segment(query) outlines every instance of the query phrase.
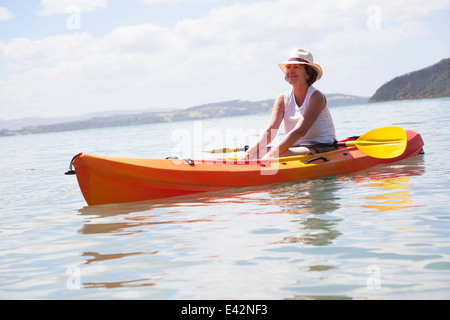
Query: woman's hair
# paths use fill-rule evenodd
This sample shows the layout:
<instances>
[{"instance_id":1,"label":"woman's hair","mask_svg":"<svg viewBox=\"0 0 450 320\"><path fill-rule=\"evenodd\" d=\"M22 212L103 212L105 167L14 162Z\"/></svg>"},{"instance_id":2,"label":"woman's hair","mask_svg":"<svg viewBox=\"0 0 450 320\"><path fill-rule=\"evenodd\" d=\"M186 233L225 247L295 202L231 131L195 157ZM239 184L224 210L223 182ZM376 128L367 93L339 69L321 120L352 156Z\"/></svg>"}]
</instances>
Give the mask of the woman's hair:
<instances>
[{"instance_id":1,"label":"woman's hair","mask_svg":"<svg viewBox=\"0 0 450 320\"><path fill-rule=\"evenodd\" d=\"M305 68L305 70L308 76L308 78L306 81L309 86L311 86L317 80L318 72L312 67L308 65L304 64L301 65ZM285 78L286 82L287 81L286 79L286 75Z\"/></svg>"},{"instance_id":2,"label":"woman's hair","mask_svg":"<svg viewBox=\"0 0 450 320\"><path fill-rule=\"evenodd\" d=\"M311 86L317 79L318 74L316 70L312 67L308 65L304 65L306 72L309 76L310 77L306 80L308 85Z\"/></svg>"}]
</instances>

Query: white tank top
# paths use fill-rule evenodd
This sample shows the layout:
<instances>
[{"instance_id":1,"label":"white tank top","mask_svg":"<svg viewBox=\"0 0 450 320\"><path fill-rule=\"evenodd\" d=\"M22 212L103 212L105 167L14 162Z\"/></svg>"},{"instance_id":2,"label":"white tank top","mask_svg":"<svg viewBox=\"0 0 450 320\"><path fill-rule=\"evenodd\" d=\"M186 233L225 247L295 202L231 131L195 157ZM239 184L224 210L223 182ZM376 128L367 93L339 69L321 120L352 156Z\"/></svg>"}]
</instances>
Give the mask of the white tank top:
<instances>
[{"instance_id":1,"label":"white tank top","mask_svg":"<svg viewBox=\"0 0 450 320\"><path fill-rule=\"evenodd\" d=\"M322 111L317 119L308 132L293 145L293 146L302 144L307 145L322 143L332 143L336 138L334 124L329 109L326 105L323 111ZM284 93L284 102L285 106L284 113L284 120L285 132L286 134L293 130L298 120L304 113L309 104L310 98L315 91L318 91L312 86L310 86L307 92L307 94L303 102L302 106L298 107L295 100L294 89L289 90Z\"/></svg>"}]
</instances>

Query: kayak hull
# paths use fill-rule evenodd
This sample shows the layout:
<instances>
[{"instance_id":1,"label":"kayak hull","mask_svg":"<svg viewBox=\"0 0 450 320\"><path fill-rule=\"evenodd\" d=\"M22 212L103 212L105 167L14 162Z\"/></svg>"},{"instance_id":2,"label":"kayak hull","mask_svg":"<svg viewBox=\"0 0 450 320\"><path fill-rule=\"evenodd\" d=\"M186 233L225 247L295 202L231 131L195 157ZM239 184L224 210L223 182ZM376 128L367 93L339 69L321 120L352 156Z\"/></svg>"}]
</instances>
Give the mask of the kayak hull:
<instances>
[{"instance_id":1,"label":"kayak hull","mask_svg":"<svg viewBox=\"0 0 450 320\"><path fill-rule=\"evenodd\" d=\"M354 147L346 147L335 151L309 156L288 157L265 162L257 161L241 161L221 159L190 161L178 159L148 159L109 157L99 156L80 153L72 161L81 191L88 205L131 202L180 196L203 192L216 191L234 188L279 184L287 182L347 174L367 169L374 166L385 163L391 163L420 154L424 144L420 134L406 129L407 137L407 148L401 156L390 159L380 159L367 156Z\"/></svg>"}]
</instances>

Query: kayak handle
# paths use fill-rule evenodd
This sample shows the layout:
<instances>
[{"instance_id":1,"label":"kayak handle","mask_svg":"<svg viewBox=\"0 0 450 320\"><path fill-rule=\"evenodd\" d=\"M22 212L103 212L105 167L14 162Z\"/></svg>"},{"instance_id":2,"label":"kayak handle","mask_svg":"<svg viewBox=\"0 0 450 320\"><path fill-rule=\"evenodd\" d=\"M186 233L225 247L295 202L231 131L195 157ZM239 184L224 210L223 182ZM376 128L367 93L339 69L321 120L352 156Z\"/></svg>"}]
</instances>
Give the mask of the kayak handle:
<instances>
[{"instance_id":1,"label":"kayak handle","mask_svg":"<svg viewBox=\"0 0 450 320\"><path fill-rule=\"evenodd\" d=\"M75 155L72 159L69 166L69 169L66 173L65 171L65 175L75 175L76 173L73 169L73 162L76 157L81 155L83 153L78 153L80 154Z\"/></svg>"},{"instance_id":2,"label":"kayak handle","mask_svg":"<svg viewBox=\"0 0 450 320\"><path fill-rule=\"evenodd\" d=\"M317 157L303 162L305 164L309 164L315 161L319 160L323 160L325 162L329 162L329 161L326 157L320 156L321 157Z\"/></svg>"}]
</instances>

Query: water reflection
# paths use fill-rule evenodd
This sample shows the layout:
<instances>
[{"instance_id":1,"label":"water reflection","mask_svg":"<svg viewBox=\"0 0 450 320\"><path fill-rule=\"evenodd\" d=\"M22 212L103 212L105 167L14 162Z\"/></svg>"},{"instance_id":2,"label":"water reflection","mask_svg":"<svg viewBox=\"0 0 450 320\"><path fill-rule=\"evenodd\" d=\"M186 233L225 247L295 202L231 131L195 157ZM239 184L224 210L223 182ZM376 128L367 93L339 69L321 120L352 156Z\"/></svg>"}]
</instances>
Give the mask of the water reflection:
<instances>
[{"instance_id":1,"label":"water reflection","mask_svg":"<svg viewBox=\"0 0 450 320\"><path fill-rule=\"evenodd\" d=\"M91 259L87 259L85 263L85 264L89 264L95 262L111 260L120 259L136 255L151 254L156 254L160 251L146 252L141 251L143 252L120 253L112 254L101 254L97 252L85 252L81 255L83 256L92 257Z\"/></svg>"},{"instance_id":2,"label":"water reflection","mask_svg":"<svg viewBox=\"0 0 450 320\"><path fill-rule=\"evenodd\" d=\"M298 235L286 237L281 242L290 243L300 243L304 245L319 246L326 246L332 244L342 233L338 230L339 223L343 220L342 215L332 215L335 211L349 205L344 201L351 195L359 195L363 201L362 212L384 212L414 207L411 197L411 189L410 178L424 174L425 170L423 157L419 156L388 166L379 166L353 175L322 179L318 179L279 186L272 189L270 193L276 203L286 211L296 216L299 224ZM363 190L364 196L357 191ZM349 194L345 193L344 189L349 190Z\"/></svg>"},{"instance_id":3,"label":"water reflection","mask_svg":"<svg viewBox=\"0 0 450 320\"><path fill-rule=\"evenodd\" d=\"M111 289L122 288L126 288L149 287L157 286L157 282L164 279L165 274L160 276L133 280L122 281L104 282L87 282L83 283L83 288L87 289L98 288Z\"/></svg>"},{"instance_id":4,"label":"water reflection","mask_svg":"<svg viewBox=\"0 0 450 320\"><path fill-rule=\"evenodd\" d=\"M195 195L180 197L176 199L157 200L115 205L91 206L79 210L80 215L84 217L84 224L78 231L95 244L81 254L83 274L81 285L87 289L103 288L112 289L127 287L155 287L167 279L174 281L185 268L194 270L217 259L223 259L223 255L235 253L227 250L227 243L234 250L231 244L236 237L230 236L234 231L233 226L239 227L237 222L223 219L224 215L228 217L233 216L236 220L245 219L247 215L244 204L251 207L256 204L264 206L266 200L258 196L262 189L212 193L206 195ZM232 213L219 211L225 208L233 209ZM241 231L244 238L248 235L248 230ZM222 232L226 235L226 239L219 236ZM118 247L112 244L117 241Z\"/></svg>"},{"instance_id":5,"label":"water reflection","mask_svg":"<svg viewBox=\"0 0 450 320\"><path fill-rule=\"evenodd\" d=\"M134 222L104 223L86 224L79 231L80 233L85 234L112 234L131 235L143 232L147 232L154 227L160 225L167 224L171 225L178 224L194 223L199 222L211 221L212 220L207 218L203 219L189 219L183 220L173 219L161 221L145 221L148 220L155 219L159 218L159 214L155 216L151 215L150 216L140 217L136 217L124 218L124 220L137 220ZM115 212L114 215L118 215Z\"/></svg>"},{"instance_id":6,"label":"water reflection","mask_svg":"<svg viewBox=\"0 0 450 320\"><path fill-rule=\"evenodd\" d=\"M354 176L355 181L359 182L357 188L365 188L371 194L361 197L364 201L363 208L368 209L362 212L385 212L416 207L411 198L411 177L419 176L425 173L424 160L422 156L410 159L406 160L398 164L389 166L376 168Z\"/></svg>"},{"instance_id":7,"label":"water reflection","mask_svg":"<svg viewBox=\"0 0 450 320\"><path fill-rule=\"evenodd\" d=\"M300 252L302 257L308 257L304 260L298 259L298 279L295 284L289 287L291 291L297 293L287 299L315 300L326 299L350 299L346 294L333 296L325 295L310 295L318 290L316 286L307 286L309 282L320 279L327 285L322 285L321 292L346 292L359 289L361 285L358 281L352 281L347 285L335 280L332 275L339 271L345 262L341 258L343 254L355 249L354 257L359 258L360 255L368 254L364 248L332 245L340 238L345 238L342 244L349 240L344 230L349 230L347 220L351 223L352 219L365 212L377 212L382 213L414 207L414 195L411 181L414 176L419 176L425 173L423 156L403 161L393 165L376 167L353 175L307 181L274 188L271 193L278 205L295 217L294 221L298 225L296 233L282 239L279 243L291 244L299 250L290 250L294 252ZM313 247L328 247L327 251L312 251ZM315 254L307 256L309 252L321 252L325 257ZM362 279L363 286L366 279ZM371 226L374 221L369 221Z\"/></svg>"},{"instance_id":8,"label":"water reflection","mask_svg":"<svg viewBox=\"0 0 450 320\"><path fill-rule=\"evenodd\" d=\"M410 185L409 183L410 177L399 177L397 178L393 178L383 179L375 182L371 182L365 186L371 188L377 188L379 193L382 189L388 191L387 193L370 196L365 196L364 198L368 202L362 206L367 209L372 209L363 212L384 212L414 207L410 204L412 203Z\"/></svg>"},{"instance_id":9,"label":"water reflection","mask_svg":"<svg viewBox=\"0 0 450 320\"><path fill-rule=\"evenodd\" d=\"M96 206L90 206L79 210L85 222L78 232L96 243L80 254L91 278L83 283L84 288L156 287L158 283L167 279L176 281L180 268L207 265L213 261L231 261L237 265L259 265L258 257L242 259L238 257L253 257L255 251L260 250L259 258L272 259L286 258L285 254L277 249L283 250L284 244L293 244L297 247L329 247L344 234L341 227L348 211L351 215L363 212L384 212L408 208L414 205L410 180L413 176L424 174L422 158L387 166L383 166L353 175L311 180L272 187L252 188L193 195L171 199L146 201L136 203ZM298 270L313 274L331 272L340 266L332 258L328 264L318 260L305 262ZM128 270L124 280L118 281L114 275L114 270L119 273L123 269ZM104 273L97 273L99 264L102 268L110 268L108 279L102 279ZM275 252L273 257L268 254L267 247ZM283 222L283 227L276 225L277 221ZM114 240L121 244L115 249ZM218 263L215 268L228 266ZM135 273L135 267L142 271Z\"/></svg>"},{"instance_id":10,"label":"water reflection","mask_svg":"<svg viewBox=\"0 0 450 320\"><path fill-rule=\"evenodd\" d=\"M336 179L331 178L329 179L319 179L307 181L300 183L281 186L273 189L271 193L277 205L283 208L288 212L296 217L296 221L299 225L298 230L298 234L285 237L279 243L300 243L304 245L319 246L325 246L330 244L342 234L337 229L337 225L342 219L323 214L330 214L341 206L336 195L341 186Z\"/></svg>"}]
</instances>

